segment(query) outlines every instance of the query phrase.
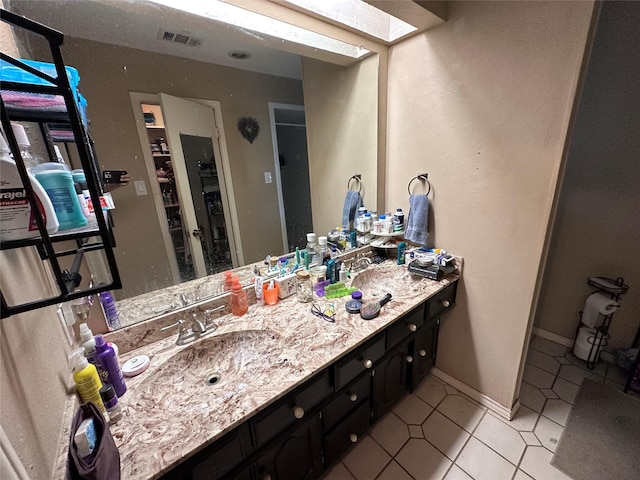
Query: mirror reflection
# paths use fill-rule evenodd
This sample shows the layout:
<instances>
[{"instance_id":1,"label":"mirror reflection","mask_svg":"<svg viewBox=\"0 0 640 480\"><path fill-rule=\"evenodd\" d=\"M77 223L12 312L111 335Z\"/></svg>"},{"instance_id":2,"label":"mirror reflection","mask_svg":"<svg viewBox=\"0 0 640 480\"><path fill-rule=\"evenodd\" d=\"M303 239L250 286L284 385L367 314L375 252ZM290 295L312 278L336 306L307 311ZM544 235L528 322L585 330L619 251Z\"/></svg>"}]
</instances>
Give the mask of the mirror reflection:
<instances>
[{"instance_id":1,"label":"mirror reflection","mask_svg":"<svg viewBox=\"0 0 640 480\"><path fill-rule=\"evenodd\" d=\"M48 2L5 0L4 7L64 32L64 62L77 68L81 75L80 90L88 101L89 133L95 144L99 166L106 170L127 170L132 182L112 192L116 207L113 214L117 262L124 286L115 293L125 325L223 292L219 272L236 267L242 283L251 281L254 262L305 246L305 234L313 230L321 236L340 223L348 179L355 174L362 174L364 203L375 208L377 195L378 57L375 53L359 61L328 55L324 62L316 50L306 57L272 48L263 36L146 2L57 1L54 9ZM150 311L146 304L160 288L163 300ZM190 37L186 43L165 40L170 34ZM40 53L37 45L26 45L36 59Z\"/></svg>"}]
</instances>

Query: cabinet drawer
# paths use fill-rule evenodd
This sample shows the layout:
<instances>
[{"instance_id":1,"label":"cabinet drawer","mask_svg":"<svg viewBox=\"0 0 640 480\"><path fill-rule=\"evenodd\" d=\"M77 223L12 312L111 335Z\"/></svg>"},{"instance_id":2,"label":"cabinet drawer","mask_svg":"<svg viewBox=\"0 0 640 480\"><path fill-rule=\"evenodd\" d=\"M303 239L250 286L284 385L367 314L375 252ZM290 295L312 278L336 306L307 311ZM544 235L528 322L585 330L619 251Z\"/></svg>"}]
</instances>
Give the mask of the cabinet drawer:
<instances>
[{"instance_id":1,"label":"cabinet drawer","mask_svg":"<svg viewBox=\"0 0 640 480\"><path fill-rule=\"evenodd\" d=\"M388 350L395 346L412 333L417 331L423 324L425 319L425 304L422 304L403 316L390 326L387 332L387 350Z\"/></svg>"},{"instance_id":2,"label":"cabinet drawer","mask_svg":"<svg viewBox=\"0 0 640 480\"><path fill-rule=\"evenodd\" d=\"M278 401L277 404L253 420L252 425L256 447L260 446L296 421L306 417L308 411L325 399L333 390L328 373L326 369L322 374L310 381L308 385L288 396Z\"/></svg>"},{"instance_id":3,"label":"cabinet drawer","mask_svg":"<svg viewBox=\"0 0 640 480\"><path fill-rule=\"evenodd\" d=\"M357 381L341 393L330 404L326 406L323 412L324 430L329 431L339 422L351 412L355 407L368 400L370 396L371 377L366 373L361 379Z\"/></svg>"},{"instance_id":4,"label":"cabinet drawer","mask_svg":"<svg viewBox=\"0 0 640 480\"><path fill-rule=\"evenodd\" d=\"M359 375L365 371L372 368L375 363L384 356L385 350L385 336L383 332L371 342L348 355L346 358L337 363L336 368L336 388L340 390Z\"/></svg>"},{"instance_id":5,"label":"cabinet drawer","mask_svg":"<svg viewBox=\"0 0 640 480\"><path fill-rule=\"evenodd\" d=\"M457 282L454 282L436 295L427 301L427 307L426 318L430 319L435 316L446 310L453 308L455 305Z\"/></svg>"},{"instance_id":6,"label":"cabinet drawer","mask_svg":"<svg viewBox=\"0 0 640 480\"><path fill-rule=\"evenodd\" d=\"M370 408L367 401L358 408L342 423L324 437L324 447L325 465L329 466L336 462L340 457L344 453L366 433L370 423Z\"/></svg>"}]
</instances>

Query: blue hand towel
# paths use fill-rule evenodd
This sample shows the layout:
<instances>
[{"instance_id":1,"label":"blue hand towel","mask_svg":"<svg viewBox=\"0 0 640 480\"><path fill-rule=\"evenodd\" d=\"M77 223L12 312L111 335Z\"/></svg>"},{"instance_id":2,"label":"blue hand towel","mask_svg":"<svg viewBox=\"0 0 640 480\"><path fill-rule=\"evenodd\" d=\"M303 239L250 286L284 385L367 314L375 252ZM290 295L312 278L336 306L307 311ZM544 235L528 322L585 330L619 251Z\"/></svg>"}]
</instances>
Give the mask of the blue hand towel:
<instances>
[{"instance_id":1,"label":"blue hand towel","mask_svg":"<svg viewBox=\"0 0 640 480\"><path fill-rule=\"evenodd\" d=\"M349 224L355 220L357 210L361 204L361 200L360 193L356 191L352 190L348 190L346 195L344 204L343 208L342 227L345 228L349 228Z\"/></svg>"},{"instance_id":2,"label":"blue hand towel","mask_svg":"<svg viewBox=\"0 0 640 480\"><path fill-rule=\"evenodd\" d=\"M413 243L426 246L428 234L428 217L429 201L427 196L423 194L419 195L410 195L409 206L410 204L410 209L407 221L407 225L405 231L405 239Z\"/></svg>"}]
</instances>

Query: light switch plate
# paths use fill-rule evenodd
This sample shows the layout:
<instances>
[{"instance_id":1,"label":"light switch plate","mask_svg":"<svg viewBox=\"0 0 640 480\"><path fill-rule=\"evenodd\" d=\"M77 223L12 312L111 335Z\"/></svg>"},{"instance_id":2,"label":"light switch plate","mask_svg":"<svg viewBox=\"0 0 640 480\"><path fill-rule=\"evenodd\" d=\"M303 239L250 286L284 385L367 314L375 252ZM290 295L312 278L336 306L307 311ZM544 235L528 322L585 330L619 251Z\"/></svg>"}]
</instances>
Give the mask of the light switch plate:
<instances>
[{"instance_id":1,"label":"light switch plate","mask_svg":"<svg viewBox=\"0 0 640 480\"><path fill-rule=\"evenodd\" d=\"M268 184L272 183L272 176L271 172L264 172L265 183Z\"/></svg>"},{"instance_id":2,"label":"light switch plate","mask_svg":"<svg viewBox=\"0 0 640 480\"><path fill-rule=\"evenodd\" d=\"M145 182L141 180L139 181L134 181L135 190L137 195L140 196L146 195L148 194Z\"/></svg>"}]
</instances>

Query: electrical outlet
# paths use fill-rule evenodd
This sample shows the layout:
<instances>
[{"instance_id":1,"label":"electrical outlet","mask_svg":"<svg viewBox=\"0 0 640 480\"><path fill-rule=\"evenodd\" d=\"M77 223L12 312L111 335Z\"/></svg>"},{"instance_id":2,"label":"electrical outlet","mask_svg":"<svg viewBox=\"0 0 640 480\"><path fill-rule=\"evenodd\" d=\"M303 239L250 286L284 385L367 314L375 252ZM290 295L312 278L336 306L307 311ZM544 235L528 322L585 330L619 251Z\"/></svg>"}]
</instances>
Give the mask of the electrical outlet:
<instances>
[{"instance_id":1,"label":"electrical outlet","mask_svg":"<svg viewBox=\"0 0 640 480\"><path fill-rule=\"evenodd\" d=\"M272 176L271 172L264 172L265 183L268 184L272 183Z\"/></svg>"}]
</instances>

